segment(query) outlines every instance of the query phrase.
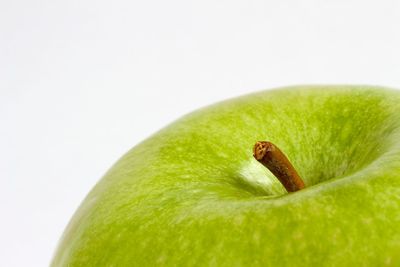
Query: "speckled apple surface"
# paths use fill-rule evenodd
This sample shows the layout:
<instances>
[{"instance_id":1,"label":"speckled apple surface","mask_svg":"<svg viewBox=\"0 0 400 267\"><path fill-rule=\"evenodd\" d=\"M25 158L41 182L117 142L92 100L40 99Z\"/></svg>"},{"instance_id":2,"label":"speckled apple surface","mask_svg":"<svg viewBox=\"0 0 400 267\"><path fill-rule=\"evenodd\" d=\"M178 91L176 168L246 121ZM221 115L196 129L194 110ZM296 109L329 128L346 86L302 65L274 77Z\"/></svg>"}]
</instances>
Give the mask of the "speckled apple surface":
<instances>
[{"instance_id":1,"label":"speckled apple surface","mask_svg":"<svg viewBox=\"0 0 400 267\"><path fill-rule=\"evenodd\" d=\"M87 196L72 219L64 233L52 262L51 266L367 266L398 265L400 261L400 91L369 86L300 86L260 92L225 101L196 111L176 121L133 148L114 165ZM272 141L284 151L306 183L306 189L288 194L274 176L252 157L252 146L259 140Z\"/></svg>"}]
</instances>

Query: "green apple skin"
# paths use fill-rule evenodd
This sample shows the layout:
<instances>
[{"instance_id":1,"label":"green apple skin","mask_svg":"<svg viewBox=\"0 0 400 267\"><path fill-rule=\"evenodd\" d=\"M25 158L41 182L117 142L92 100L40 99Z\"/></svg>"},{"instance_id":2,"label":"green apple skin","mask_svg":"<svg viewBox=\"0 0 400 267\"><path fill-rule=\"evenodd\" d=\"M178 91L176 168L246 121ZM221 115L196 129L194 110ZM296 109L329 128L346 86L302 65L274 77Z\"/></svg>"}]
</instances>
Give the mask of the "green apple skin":
<instances>
[{"instance_id":1,"label":"green apple skin","mask_svg":"<svg viewBox=\"0 0 400 267\"><path fill-rule=\"evenodd\" d=\"M299 86L255 93L226 101L204 108L187 115L158 132L132 149L111 168L85 199L67 227L52 262L52 266L370 266L400 266L400 91L370 86ZM284 151L306 183L306 189L288 194L273 175L252 157L252 147L257 140L270 140Z\"/></svg>"}]
</instances>

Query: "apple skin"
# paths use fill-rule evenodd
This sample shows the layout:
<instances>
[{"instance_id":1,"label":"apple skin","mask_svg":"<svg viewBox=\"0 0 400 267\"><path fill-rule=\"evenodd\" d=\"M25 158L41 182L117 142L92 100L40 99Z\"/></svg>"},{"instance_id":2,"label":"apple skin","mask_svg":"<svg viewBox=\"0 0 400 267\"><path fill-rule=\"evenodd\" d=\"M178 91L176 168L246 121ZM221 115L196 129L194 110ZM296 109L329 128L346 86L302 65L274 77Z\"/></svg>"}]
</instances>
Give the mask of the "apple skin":
<instances>
[{"instance_id":1,"label":"apple skin","mask_svg":"<svg viewBox=\"0 0 400 267\"><path fill-rule=\"evenodd\" d=\"M64 232L51 266L386 266L398 266L400 259L400 91L370 86L300 86L260 92L236 98L201 109L183 117L136 146L120 159L106 174L85 199ZM258 140L268 140L277 144L288 157L303 178L307 188L289 195L275 177L252 157L252 146Z\"/></svg>"}]
</instances>

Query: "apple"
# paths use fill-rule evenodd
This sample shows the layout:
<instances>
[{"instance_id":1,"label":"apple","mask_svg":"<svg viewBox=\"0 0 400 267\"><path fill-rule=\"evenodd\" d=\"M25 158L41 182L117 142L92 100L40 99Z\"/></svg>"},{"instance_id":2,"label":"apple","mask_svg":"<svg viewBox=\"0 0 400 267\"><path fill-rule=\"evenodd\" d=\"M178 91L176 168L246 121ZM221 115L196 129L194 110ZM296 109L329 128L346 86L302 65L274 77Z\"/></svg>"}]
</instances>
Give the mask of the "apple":
<instances>
[{"instance_id":1,"label":"apple","mask_svg":"<svg viewBox=\"0 0 400 267\"><path fill-rule=\"evenodd\" d=\"M132 149L113 166L87 196L65 230L52 262L52 266L374 266L400 266L400 91L370 86L300 86L259 92L229 100L195 111L164 128ZM280 148L304 183L304 187L289 193L274 175L254 158L252 149L256 141L270 141Z\"/></svg>"}]
</instances>

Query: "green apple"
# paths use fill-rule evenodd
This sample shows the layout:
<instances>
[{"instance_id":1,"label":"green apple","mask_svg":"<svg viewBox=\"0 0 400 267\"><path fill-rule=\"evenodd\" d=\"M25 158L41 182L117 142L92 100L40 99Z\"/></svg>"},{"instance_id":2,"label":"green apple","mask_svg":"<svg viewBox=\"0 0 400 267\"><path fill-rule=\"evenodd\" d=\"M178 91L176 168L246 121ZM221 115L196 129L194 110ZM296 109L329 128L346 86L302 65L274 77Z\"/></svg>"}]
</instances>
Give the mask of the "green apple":
<instances>
[{"instance_id":1,"label":"green apple","mask_svg":"<svg viewBox=\"0 0 400 267\"><path fill-rule=\"evenodd\" d=\"M303 86L260 92L233 99L204 108L187 115L158 132L132 149L117 162L87 196L67 227L52 262L52 266L366 266L400 266L400 91L382 88L362 86ZM279 146L304 180L305 188L289 194L279 181L264 166L254 159L252 151L255 141L268 140Z\"/></svg>"}]
</instances>

